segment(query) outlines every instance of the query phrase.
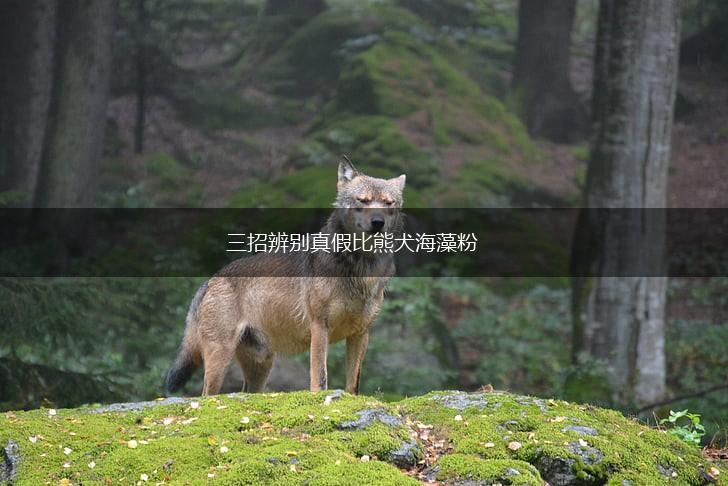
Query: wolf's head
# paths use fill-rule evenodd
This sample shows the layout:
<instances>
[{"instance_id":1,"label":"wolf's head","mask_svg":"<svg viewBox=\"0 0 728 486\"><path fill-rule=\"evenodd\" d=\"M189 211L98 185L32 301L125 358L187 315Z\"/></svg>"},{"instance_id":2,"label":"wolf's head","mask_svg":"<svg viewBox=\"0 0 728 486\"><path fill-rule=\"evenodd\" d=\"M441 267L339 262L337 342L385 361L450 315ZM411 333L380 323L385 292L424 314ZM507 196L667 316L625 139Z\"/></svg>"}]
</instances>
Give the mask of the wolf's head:
<instances>
[{"instance_id":1,"label":"wolf's head","mask_svg":"<svg viewBox=\"0 0 728 486\"><path fill-rule=\"evenodd\" d=\"M339 219L345 231L354 233L363 232L386 232L396 230L399 223L399 211L403 204L403 192L406 178L404 174L392 179L384 179L367 176L359 172L353 165L349 159L345 157L340 163L338 169L337 197L334 206L346 213Z\"/></svg>"}]
</instances>

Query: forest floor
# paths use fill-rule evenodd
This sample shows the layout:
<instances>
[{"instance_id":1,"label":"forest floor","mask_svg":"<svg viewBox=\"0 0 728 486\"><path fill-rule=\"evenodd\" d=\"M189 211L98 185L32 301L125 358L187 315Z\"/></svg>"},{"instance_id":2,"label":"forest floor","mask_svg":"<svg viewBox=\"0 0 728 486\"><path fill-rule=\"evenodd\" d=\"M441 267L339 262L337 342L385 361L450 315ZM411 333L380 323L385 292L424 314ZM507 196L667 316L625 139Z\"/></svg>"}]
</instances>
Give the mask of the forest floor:
<instances>
[{"instance_id":1,"label":"forest floor","mask_svg":"<svg viewBox=\"0 0 728 486\"><path fill-rule=\"evenodd\" d=\"M717 69L706 66L682 67L680 74L680 93L693 106L689 112L677 118L673 133L673 155L669 181L668 202L669 206L675 208L699 208L728 207L728 165L725 158L728 153L728 74Z\"/></svg>"}]
</instances>

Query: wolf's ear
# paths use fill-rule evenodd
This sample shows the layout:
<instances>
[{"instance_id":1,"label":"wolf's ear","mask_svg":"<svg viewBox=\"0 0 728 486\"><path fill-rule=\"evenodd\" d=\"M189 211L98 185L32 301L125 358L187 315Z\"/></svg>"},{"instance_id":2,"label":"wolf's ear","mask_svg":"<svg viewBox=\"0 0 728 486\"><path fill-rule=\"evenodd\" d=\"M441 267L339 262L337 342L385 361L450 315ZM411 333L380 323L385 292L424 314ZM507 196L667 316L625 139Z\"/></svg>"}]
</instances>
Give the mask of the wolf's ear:
<instances>
[{"instance_id":1,"label":"wolf's ear","mask_svg":"<svg viewBox=\"0 0 728 486\"><path fill-rule=\"evenodd\" d=\"M403 174L398 177L389 180L389 182L393 183L397 188L399 191L403 191L406 181L406 176L407 175Z\"/></svg>"},{"instance_id":2,"label":"wolf's ear","mask_svg":"<svg viewBox=\"0 0 728 486\"><path fill-rule=\"evenodd\" d=\"M354 166L348 157L344 156L340 162L338 168L338 182L340 183L349 182L360 174Z\"/></svg>"}]
</instances>

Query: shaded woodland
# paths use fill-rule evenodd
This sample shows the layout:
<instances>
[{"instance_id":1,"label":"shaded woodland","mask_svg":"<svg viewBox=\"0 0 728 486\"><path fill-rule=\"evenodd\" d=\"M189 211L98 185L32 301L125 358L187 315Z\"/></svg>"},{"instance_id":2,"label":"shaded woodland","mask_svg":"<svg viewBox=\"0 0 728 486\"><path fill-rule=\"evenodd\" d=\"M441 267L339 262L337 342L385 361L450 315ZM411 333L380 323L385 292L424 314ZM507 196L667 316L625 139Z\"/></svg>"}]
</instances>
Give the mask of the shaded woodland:
<instances>
[{"instance_id":1,"label":"shaded woodland","mask_svg":"<svg viewBox=\"0 0 728 486\"><path fill-rule=\"evenodd\" d=\"M718 0L443 0L356 1L352 0L4 0L0 12L0 208L221 208L330 207L335 191L335 165L343 152L365 171L385 178L407 173L407 207L727 208L728 200L728 7ZM692 279L659 277L466 278L453 275L414 279L402 271L392 284L365 362L363 390L389 399L445 388L473 390L487 384L515 392L608 405L653 421L680 407L701 413L710 431L703 440L724 443L728 434L727 277L721 274ZM148 398L162 394L162 376L174 356L190 299L203 278L43 278L49 268L98 263L74 250L72 239L85 231L83 221L65 221L70 241L0 252L0 409L17 409ZM539 241L545 253L580 269L611 268L618 248L645 232L659 240L667 224L661 218L593 220L585 209L574 231L575 240L590 235L589 254L564 254L544 235L524 226L522 239ZM275 369L271 389L306 388L306 357L287 357ZM340 388L344 349L335 346L330 353L331 384ZM636 244L631 259L665 260L664 244L645 249ZM14 277L17 261L37 263L38 278ZM183 266L189 257L181 252L162 256ZM228 389L239 388L241 377L229 374ZM121 248L108 258L125 258ZM124 235L144 242L144 234Z\"/></svg>"}]
</instances>

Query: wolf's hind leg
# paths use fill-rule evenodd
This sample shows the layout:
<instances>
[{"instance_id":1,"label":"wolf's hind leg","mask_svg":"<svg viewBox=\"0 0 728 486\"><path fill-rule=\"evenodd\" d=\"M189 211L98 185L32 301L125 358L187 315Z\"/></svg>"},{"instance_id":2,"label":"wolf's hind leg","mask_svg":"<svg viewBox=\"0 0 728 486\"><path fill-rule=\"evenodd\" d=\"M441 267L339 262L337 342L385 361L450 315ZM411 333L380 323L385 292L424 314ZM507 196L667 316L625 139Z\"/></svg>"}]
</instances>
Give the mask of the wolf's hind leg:
<instances>
[{"instance_id":1,"label":"wolf's hind leg","mask_svg":"<svg viewBox=\"0 0 728 486\"><path fill-rule=\"evenodd\" d=\"M244 379L243 392L254 393L262 391L275 361L275 354L271 353L266 356L259 356L251 352L243 346L239 346L236 352L236 356L242 370Z\"/></svg>"},{"instance_id":2,"label":"wolf's hind leg","mask_svg":"<svg viewBox=\"0 0 728 486\"><path fill-rule=\"evenodd\" d=\"M235 348L230 346L217 345L205 350L203 359L204 361L204 370L203 395L215 395L219 393L222 385L227 368L235 352Z\"/></svg>"}]
</instances>

